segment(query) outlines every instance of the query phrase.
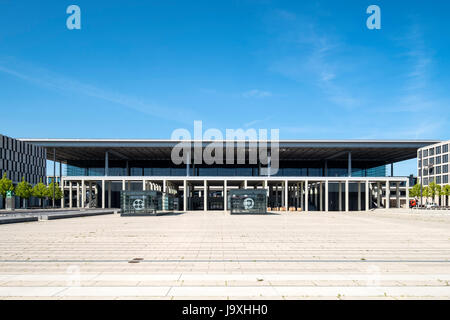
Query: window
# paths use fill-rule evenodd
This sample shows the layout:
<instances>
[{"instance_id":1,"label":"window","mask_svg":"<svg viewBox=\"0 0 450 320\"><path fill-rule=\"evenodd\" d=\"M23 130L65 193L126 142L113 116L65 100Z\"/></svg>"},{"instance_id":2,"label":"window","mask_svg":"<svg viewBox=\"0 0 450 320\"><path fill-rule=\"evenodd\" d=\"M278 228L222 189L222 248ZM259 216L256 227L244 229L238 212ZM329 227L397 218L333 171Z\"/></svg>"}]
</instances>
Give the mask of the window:
<instances>
[{"instance_id":1,"label":"window","mask_svg":"<svg viewBox=\"0 0 450 320\"><path fill-rule=\"evenodd\" d=\"M445 184L449 183L448 182L448 175L443 175L442 179L442 183Z\"/></svg>"},{"instance_id":2,"label":"window","mask_svg":"<svg viewBox=\"0 0 450 320\"><path fill-rule=\"evenodd\" d=\"M429 155L432 156L434 155L434 148L430 148L429 151Z\"/></svg>"},{"instance_id":3,"label":"window","mask_svg":"<svg viewBox=\"0 0 450 320\"><path fill-rule=\"evenodd\" d=\"M441 184L441 176L436 176L436 184Z\"/></svg>"},{"instance_id":4,"label":"window","mask_svg":"<svg viewBox=\"0 0 450 320\"><path fill-rule=\"evenodd\" d=\"M422 152L420 149L418 152L418 158L420 159L422 156Z\"/></svg>"},{"instance_id":5,"label":"window","mask_svg":"<svg viewBox=\"0 0 450 320\"><path fill-rule=\"evenodd\" d=\"M442 163L448 163L448 154L444 155L442 157Z\"/></svg>"},{"instance_id":6,"label":"window","mask_svg":"<svg viewBox=\"0 0 450 320\"><path fill-rule=\"evenodd\" d=\"M166 176L170 175L170 168L151 168L153 169L152 172L153 170L153 175L158 176Z\"/></svg>"},{"instance_id":7,"label":"window","mask_svg":"<svg viewBox=\"0 0 450 320\"><path fill-rule=\"evenodd\" d=\"M423 162L423 164L425 167L428 166L428 159L424 159Z\"/></svg>"},{"instance_id":8,"label":"window","mask_svg":"<svg viewBox=\"0 0 450 320\"><path fill-rule=\"evenodd\" d=\"M423 157L427 157L428 155L428 150L423 150Z\"/></svg>"},{"instance_id":9,"label":"window","mask_svg":"<svg viewBox=\"0 0 450 320\"><path fill-rule=\"evenodd\" d=\"M423 169L423 176L429 175L428 174L428 169Z\"/></svg>"},{"instance_id":10,"label":"window","mask_svg":"<svg viewBox=\"0 0 450 320\"><path fill-rule=\"evenodd\" d=\"M443 153L449 152L448 151L448 147L450 146L446 144L444 145L443 146Z\"/></svg>"},{"instance_id":11,"label":"window","mask_svg":"<svg viewBox=\"0 0 450 320\"><path fill-rule=\"evenodd\" d=\"M443 165L442 168L442 173L445 173L443 174L448 173L448 165Z\"/></svg>"},{"instance_id":12,"label":"window","mask_svg":"<svg viewBox=\"0 0 450 320\"><path fill-rule=\"evenodd\" d=\"M442 167L438 166L436 168L435 166L436 174L441 174L441 168Z\"/></svg>"},{"instance_id":13,"label":"window","mask_svg":"<svg viewBox=\"0 0 450 320\"><path fill-rule=\"evenodd\" d=\"M428 185L428 178L424 178L423 181L425 182L422 184L427 185Z\"/></svg>"},{"instance_id":14,"label":"window","mask_svg":"<svg viewBox=\"0 0 450 320\"><path fill-rule=\"evenodd\" d=\"M435 173L434 169L436 168L432 167L430 168L429 169L429 175L434 175L435 174L434 171Z\"/></svg>"},{"instance_id":15,"label":"window","mask_svg":"<svg viewBox=\"0 0 450 320\"><path fill-rule=\"evenodd\" d=\"M139 176L143 175L143 169L141 168L132 167L131 169L130 167L130 175L133 176Z\"/></svg>"},{"instance_id":16,"label":"window","mask_svg":"<svg viewBox=\"0 0 450 320\"><path fill-rule=\"evenodd\" d=\"M419 160L418 165L418 167L422 167L422 160Z\"/></svg>"},{"instance_id":17,"label":"window","mask_svg":"<svg viewBox=\"0 0 450 320\"><path fill-rule=\"evenodd\" d=\"M438 165L439 164L441 164L441 156L437 156L435 159L435 163Z\"/></svg>"},{"instance_id":18,"label":"window","mask_svg":"<svg viewBox=\"0 0 450 320\"><path fill-rule=\"evenodd\" d=\"M434 158L429 158L429 164L432 165L434 164Z\"/></svg>"},{"instance_id":19,"label":"window","mask_svg":"<svg viewBox=\"0 0 450 320\"><path fill-rule=\"evenodd\" d=\"M436 147L436 155L441 154L441 146L437 146L439 147Z\"/></svg>"}]
</instances>

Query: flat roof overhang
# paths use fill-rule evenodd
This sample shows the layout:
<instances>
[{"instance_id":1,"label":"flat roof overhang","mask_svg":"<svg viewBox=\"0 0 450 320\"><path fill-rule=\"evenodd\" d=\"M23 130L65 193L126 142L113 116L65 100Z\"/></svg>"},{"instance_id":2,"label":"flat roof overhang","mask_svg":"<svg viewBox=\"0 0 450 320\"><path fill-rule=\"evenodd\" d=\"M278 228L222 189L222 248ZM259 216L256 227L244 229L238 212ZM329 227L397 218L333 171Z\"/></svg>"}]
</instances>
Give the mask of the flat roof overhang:
<instances>
[{"instance_id":1,"label":"flat roof overhang","mask_svg":"<svg viewBox=\"0 0 450 320\"><path fill-rule=\"evenodd\" d=\"M416 158L418 149L430 145L441 142L439 140L279 140L279 155L280 161L323 161L327 159L335 161L345 161L350 150L352 157L352 161L379 163L393 163L405 160ZM96 160L104 160L108 150L110 160L170 160L172 148L181 142L194 144L201 143L203 148L219 141L180 141L152 139L32 139L17 139L45 148L47 152L47 158L53 161L53 149L56 149L56 162ZM256 142L248 141L230 141L236 143L245 143L247 150L252 147L251 144ZM229 141L222 141L224 144ZM270 147L270 140L267 146Z\"/></svg>"}]
</instances>

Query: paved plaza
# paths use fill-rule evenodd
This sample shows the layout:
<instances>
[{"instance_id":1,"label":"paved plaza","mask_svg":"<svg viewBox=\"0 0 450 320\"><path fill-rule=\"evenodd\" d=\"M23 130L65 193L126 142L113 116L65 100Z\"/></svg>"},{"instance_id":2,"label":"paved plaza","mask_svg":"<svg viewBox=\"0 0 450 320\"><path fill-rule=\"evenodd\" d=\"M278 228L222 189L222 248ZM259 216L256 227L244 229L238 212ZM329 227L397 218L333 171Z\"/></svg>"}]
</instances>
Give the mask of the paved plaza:
<instances>
[{"instance_id":1,"label":"paved plaza","mask_svg":"<svg viewBox=\"0 0 450 320\"><path fill-rule=\"evenodd\" d=\"M284 213L265 215L232 215L222 212L191 212L161 216L143 217L121 217L117 214L79 218L0 225L0 299L97 299L101 298L190 299L325 299L374 298L390 299L429 298L450 299L450 211L412 212L408 210L394 209L389 211Z\"/></svg>"}]
</instances>

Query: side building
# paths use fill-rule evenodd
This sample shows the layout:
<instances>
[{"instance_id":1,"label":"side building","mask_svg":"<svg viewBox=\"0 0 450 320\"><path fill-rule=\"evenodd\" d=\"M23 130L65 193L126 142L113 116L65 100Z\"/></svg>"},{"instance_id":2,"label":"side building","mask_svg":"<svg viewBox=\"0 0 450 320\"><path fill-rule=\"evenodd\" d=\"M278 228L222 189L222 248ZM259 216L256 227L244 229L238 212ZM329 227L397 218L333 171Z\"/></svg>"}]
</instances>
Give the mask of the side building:
<instances>
[{"instance_id":1,"label":"side building","mask_svg":"<svg viewBox=\"0 0 450 320\"><path fill-rule=\"evenodd\" d=\"M449 151L450 147L450 140L427 146L419 149L417 153L418 182L419 183L426 187L433 182L442 186L449 184L449 167L450 163L449 161L450 155Z\"/></svg>"},{"instance_id":2,"label":"side building","mask_svg":"<svg viewBox=\"0 0 450 320\"><path fill-rule=\"evenodd\" d=\"M12 180L13 184L17 184L24 178L25 180L33 185L41 181L45 183L46 171L46 164L47 156L46 149L33 144L22 141L6 136L0 134L0 174L2 177L5 172L8 179ZM0 206L2 206L3 201L0 201Z\"/></svg>"}]
</instances>

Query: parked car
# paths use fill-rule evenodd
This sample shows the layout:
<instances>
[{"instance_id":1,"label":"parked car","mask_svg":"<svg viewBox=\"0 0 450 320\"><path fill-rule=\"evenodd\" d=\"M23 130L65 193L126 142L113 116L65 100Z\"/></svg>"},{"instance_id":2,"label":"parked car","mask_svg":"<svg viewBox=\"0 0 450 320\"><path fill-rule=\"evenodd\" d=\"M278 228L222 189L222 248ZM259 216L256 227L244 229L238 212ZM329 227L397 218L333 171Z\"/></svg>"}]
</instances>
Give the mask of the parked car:
<instances>
[{"instance_id":1,"label":"parked car","mask_svg":"<svg viewBox=\"0 0 450 320\"><path fill-rule=\"evenodd\" d=\"M439 207L438 206L436 203L432 202L431 203L427 203L426 206L427 209L431 209Z\"/></svg>"}]
</instances>

